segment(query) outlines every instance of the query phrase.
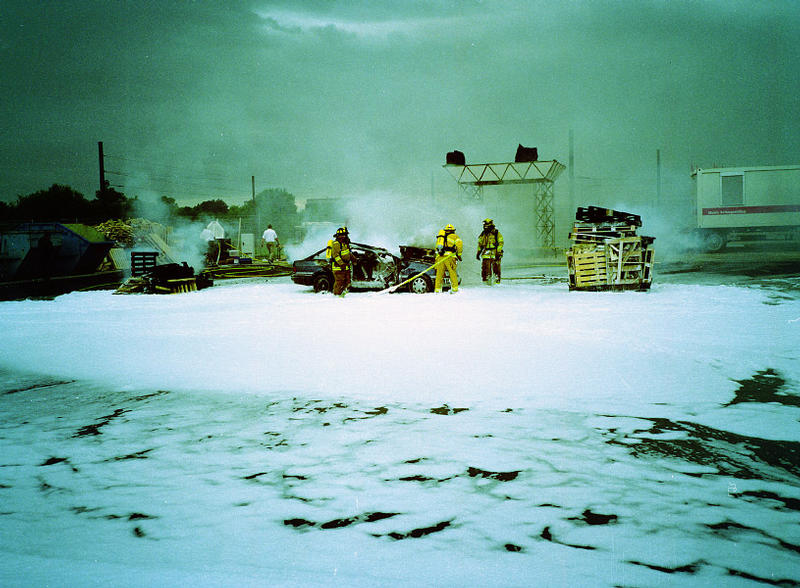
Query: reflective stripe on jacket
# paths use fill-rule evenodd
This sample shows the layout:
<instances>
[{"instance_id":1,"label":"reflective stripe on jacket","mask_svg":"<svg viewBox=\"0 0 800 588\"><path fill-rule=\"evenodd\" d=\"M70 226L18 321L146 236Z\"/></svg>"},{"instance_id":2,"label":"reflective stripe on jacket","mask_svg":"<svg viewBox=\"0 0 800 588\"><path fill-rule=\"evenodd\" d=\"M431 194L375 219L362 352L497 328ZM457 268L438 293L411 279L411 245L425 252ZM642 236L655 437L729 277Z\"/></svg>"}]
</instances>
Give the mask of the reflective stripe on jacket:
<instances>
[{"instance_id":1,"label":"reflective stripe on jacket","mask_svg":"<svg viewBox=\"0 0 800 588\"><path fill-rule=\"evenodd\" d=\"M335 239L331 246L331 255L332 271L344 271L350 269L351 255L349 242L341 242Z\"/></svg>"},{"instance_id":2,"label":"reflective stripe on jacket","mask_svg":"<svg viewBox=\"0 0 800 588\"><path fill-rule=\"evenodd\" d=\"M503 235L496 229L488 233L482 232L478 238L478 253L484 258L489 258L493 259L503 254Z\"/></svg>"}]
</instances>

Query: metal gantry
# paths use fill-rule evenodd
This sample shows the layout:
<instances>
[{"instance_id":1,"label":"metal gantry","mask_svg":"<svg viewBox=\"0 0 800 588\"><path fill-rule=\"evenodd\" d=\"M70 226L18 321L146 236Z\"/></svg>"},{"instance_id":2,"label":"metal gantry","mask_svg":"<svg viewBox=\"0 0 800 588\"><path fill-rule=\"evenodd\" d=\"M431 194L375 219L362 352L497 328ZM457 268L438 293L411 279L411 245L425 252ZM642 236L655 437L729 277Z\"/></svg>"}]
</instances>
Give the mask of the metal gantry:
<instances>
[{"instance_id":1,"label":"metal gantry","mask_svg":"<svg viewBox=\"0 0 800 588\"><path fill-rule=\"evenodd\" d=\"M483 200L483 186L513 184L530 184L532 188L537 234L544 248L555 248L554 203L554 195L553 184L567 166L555 160L543 161L492 163L458 165L450 164L443 165L451 174L468 197L479 200Z\"/></svg>"}]
</instances>

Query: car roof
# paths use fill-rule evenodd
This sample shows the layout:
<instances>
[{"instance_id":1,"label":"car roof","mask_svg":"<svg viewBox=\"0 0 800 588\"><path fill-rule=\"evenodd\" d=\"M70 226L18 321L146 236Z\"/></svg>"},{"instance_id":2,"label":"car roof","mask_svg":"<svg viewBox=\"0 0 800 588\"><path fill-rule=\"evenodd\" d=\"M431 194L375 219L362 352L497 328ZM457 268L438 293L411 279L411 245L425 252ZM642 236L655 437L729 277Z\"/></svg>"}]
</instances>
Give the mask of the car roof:
<instances>
[{"instance_id":1,"label":"car roof","mask_svg":"<svg viewBox=\"0 0 800 588\"><path fill-rule=\"evenodd\" d=\"M371 250L377 252L384 253L397 257L389 252L386 248L365 244L363 243L351 242L351 247L358 247ZM316 251L303 259L309 259L314 257L325 251L327 247Z\"/></svg>"},{"instance_id":2,"label":"car roof","mask_svg":"<svg viewBox=\"0 0 800 588\"><path fill-rule=\"evenodd\" d=\"M355 246L382 252L389 253L390 253L388 250L382 247L376 246L360 243L351 242L351 246Z\"/></svg>"}]
</instances>

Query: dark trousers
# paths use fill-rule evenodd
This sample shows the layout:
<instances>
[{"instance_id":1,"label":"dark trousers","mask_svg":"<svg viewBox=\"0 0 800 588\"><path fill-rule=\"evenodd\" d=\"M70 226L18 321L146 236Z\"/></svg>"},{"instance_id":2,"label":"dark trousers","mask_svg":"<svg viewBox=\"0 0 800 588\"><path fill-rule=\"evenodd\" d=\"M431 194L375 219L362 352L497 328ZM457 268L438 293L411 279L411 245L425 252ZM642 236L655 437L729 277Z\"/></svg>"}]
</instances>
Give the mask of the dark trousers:
<instances>
[{"instance_id":1,"label":"dark trousers","mask_svg":"<svg viewBox=\"0 0 800 588\"><path fill-rule=\"evenodd\" d=\"M349 269L340 271L336 270L333 271L334 279L333 292L336 296L345 293L349 288L351 281L351 273Z\"/></svg>"},{"instance_id":2,"label":"dark trousers","mask_svg":"<svg viewBox=\"0 0 800 588\"><path fill-rule=\"evenodd\" d=\"M488 281L492 276L492 272L498 281L501 277L501 264L499 259L487 258L482 258L481 269L481 276L483 281Z\"/></svg>"}]
</instances>

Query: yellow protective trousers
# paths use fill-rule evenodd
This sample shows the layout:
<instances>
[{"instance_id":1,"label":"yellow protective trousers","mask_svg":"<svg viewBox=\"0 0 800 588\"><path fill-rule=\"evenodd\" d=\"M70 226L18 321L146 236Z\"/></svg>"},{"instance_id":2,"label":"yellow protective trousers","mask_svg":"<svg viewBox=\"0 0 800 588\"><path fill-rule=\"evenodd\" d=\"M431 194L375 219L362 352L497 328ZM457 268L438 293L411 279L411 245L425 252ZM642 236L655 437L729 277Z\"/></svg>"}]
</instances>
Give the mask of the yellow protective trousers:
<instances>
[{"instance_id":1,"label":"yellow protective trousers","mask_svg":"<svg viewBox=\"0 0 800 588\"><path fill-rule=\"evenodd\" d=\"M437 255L436 260L437 263L443 259L445 260L437 266L436 265L435 292L442 292L442 283L445 271L446 269L449 273L451 285L451 290L454 292L458 291L458 277L456 269L457 263L456 257L454 255L446 256L441 256Z\"/></svg>"}]
</instances>

